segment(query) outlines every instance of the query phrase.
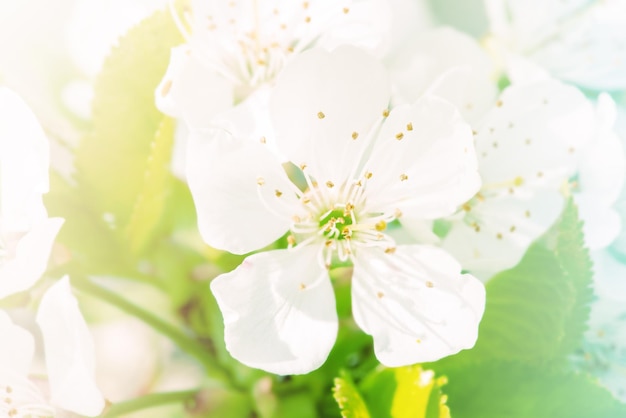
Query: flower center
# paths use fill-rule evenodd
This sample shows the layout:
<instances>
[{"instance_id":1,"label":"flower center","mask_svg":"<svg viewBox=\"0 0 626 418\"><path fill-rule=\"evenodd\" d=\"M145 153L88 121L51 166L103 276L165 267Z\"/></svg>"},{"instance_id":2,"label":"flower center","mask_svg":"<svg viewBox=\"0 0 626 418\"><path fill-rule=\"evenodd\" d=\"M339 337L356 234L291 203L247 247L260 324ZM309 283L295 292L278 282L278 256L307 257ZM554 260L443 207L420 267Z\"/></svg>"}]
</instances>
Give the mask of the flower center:
<instances>
[{"instance_id":1,"label":"flower center","mask_svg":"<svg viewBox=\"0 0 626 418\"><path fill-rule=\"evenodd\" d=\"M351 237L352 232L349 226L353 224L353 217L349 210L333 209L320 219L319 225L323 232L324 236L331 239L335 238L339 240L343 240Z\"/></svg>"}]
</instances>

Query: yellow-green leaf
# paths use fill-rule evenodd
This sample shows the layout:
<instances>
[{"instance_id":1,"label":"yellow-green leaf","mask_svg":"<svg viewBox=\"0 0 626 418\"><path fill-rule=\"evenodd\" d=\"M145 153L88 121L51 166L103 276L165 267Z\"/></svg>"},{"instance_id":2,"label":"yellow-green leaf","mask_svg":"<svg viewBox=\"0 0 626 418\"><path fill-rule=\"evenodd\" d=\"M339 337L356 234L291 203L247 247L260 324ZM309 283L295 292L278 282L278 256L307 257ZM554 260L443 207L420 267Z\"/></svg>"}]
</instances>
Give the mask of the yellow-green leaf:
<instances>
[{"instance_id":1,"label":"yellow-green leaf","mask_svg":"<svg viewBox=\"0 0 626 418\"><path fill-rule=\"evenodd\" d=\"M172 153L174 134L174 121L170 118L164 118L152 143L142 186L136 199L126 231L130 244L131 251L138 254L144 249L154 235L155 231L164 212L167 199L169 195L170 187L173 178L169 166Z\"/></svg>"},{"instance_id":2,"label":"yellow-green leaf","mask_svg":"<svg viewBox=\"0 0 626 418\"><path fill-rule=\"evenodd\" d=\"M340 408L342 418L371 418L367 407L348 373L342 372L340 376L334 379L333 395Z\"/></svg>"}]
</instances>

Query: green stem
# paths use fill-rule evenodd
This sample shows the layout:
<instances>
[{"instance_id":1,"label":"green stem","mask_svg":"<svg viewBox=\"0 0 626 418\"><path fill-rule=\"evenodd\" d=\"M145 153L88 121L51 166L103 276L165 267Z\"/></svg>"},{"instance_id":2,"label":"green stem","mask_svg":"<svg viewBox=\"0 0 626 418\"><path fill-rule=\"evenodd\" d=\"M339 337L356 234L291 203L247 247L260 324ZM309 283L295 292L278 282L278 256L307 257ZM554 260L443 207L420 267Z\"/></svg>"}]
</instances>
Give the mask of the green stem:
<instances>
[{"instance_id":1,"label":"green stem","mask_svg":"<svg viewBox=\"0 0 626 418\"><path fill-rule=\"evenodd\" d=\"M73 276L72 283L76 288L100 299L116 307L124 312L141 320L161 334L167 337L181 349L198 360L204 367L209 376L218 379L227 385L232 386L233 382L228 372L221 368L216 362L205 346L179 329L179 328L167 322L150 312L132 303L116 293L94 283L87 278L82 278Z\"/></svg>"},{"instance_id":2,"label":"green stem","mask_svg":"<svg viewBox=\"0 0 626 418\"><path fill-rule=\"evenodd\" d=\"M123 416L130 413L155 407L169 404L180 403L186 403L194 400L197 393L196 389L195 390L185 391L165 393L156 393L150 394L137 398L117 403L108 408L100 418L114 418Z\"/></svg>"}]
</instances>

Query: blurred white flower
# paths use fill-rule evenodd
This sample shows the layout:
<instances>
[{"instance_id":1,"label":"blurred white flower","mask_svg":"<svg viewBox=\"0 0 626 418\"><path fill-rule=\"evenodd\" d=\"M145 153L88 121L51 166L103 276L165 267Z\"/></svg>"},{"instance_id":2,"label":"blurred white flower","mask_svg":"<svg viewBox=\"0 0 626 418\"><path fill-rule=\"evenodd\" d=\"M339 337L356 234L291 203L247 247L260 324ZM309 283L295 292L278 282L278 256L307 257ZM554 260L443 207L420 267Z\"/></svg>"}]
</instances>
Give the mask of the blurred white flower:
<instances>
[{"instance_id":1,"label":"blurred white flower","mask_svg":"<svg viewBox=\"0 0 626 418\"><path fill-rule=\"evenodd\" d=\"M520 54L547 69L556 78L589 88L601 90L623 90L626 86L626 2L619 0L528 0L524 1L506 0L486 0L486 4L492 32L492 46L507 59L508 53Z\"/></svg>"},{"instance_id":2,"label":"blurred white flower","mask_svg":"<svg viewBox=\"0 0 626 418\"><path fill-rule=\"evenodd\" d=\"M592 138L582 151L575 178L572 182L572 193L579 210L579 216L584 221L583 228L586 246L593 251L608 247L617 237L622 227L622 220L614 207L624 184L624 177L626 169L626 161L621 141L614 131L614 127L616 119L616 105L609 95L604 93L598 97L596 108L595 128Z\"/></svg>"},{"instance_id":3,"label":"blurred white flower","mask_svg":"<svg viewBox=\"0 0 626 418\"><path fill-rule=\"evenodd\" d=\"M580 91L555 80L547 80L528 84L513 85L505 89L493 109L484 116L475 132L475 141L480 173L483 183L480 192L463 206L463 210L451 219L451 228L443 241L443 247L460 260L464 268L484 279L490 278L492 274L517 264L531 243L550 227L561 213L569 180L576 172L581 152L593 136L595 123L593 107Z\"/></svg>"},{"instance_id":4,"label":"blurred white flower","mask_svg":"<svg viewBox=\"0 0 626 418\"><path fill-rule=\"evenodd\" d=\"M385 60L392 77L394 90L393 95L394 103L411 103L427 92L443 98L456 106L466 120L472 124L476 124L495 103L498 94L494 62L476 40L465 34L449 27L440 27L433 30L423 31L404 42L395 54Z\"/></svg>"},{"instance_id":5,"label":"blurred white flower","mask_svg":"<svg viewBox=\"0 0 626 418\"><path fill-rule=\"evenodd\" d=\"M86 324L79 310L77 302L71 292L68 278L64 277L44 294L39 307L37 322L42 333L47 369L47 379L36 378L30 374L35 350L34 338L29 332L14 324L6 313L0 310L0 332L3 336L3 342L0 346L0 390L2 394L0 398L0 414L12 418L35 416L50 417L57 416L57 410L69 411L85 416L98 416L105 406L105 401L95 384L94 375L94 347ZM44 383L48 383L49 391L44 388Z\"/></svg>"},{"instance_id":6,"label":"blurred white flower","mask_svg":"<svg viewBox=\"0 0 626 418\"><path fill-rule=\"evenodd\" d=\"M64 220L57 218L48 218L47 213L42 201L42 195L48 191L49 143L41 127L27 105L13 92L0 86L0 299L12 294L29 289L41 276L46 268L53 242Z\"/></svg>"},{"instance_id":7,"label":"blurred white flower","mask_svg":"<svg viewBox=\"0 0 626 418\"><path fill-rule=\"evenodd\" d=\"M387 231L387 225L410 213L427 221L453 213L459 204L473 196L480 186L470 128L451 104L430 96L387 112L390 93L387 75L380 62L354 47L339 47L332 53L317 48L301 54L284 69L273 93L270 109L279 149L299 168L303 191L288 177L279 162L263 143L240 139L223 131L193 138L189 154L188 179L197 208L200 230L205 241L214 247L241 254L264 247L289 232L289 249L264 252L249 256L238 269L214 279L211 286L224 316L226 346L233 356L246 365L279 374L304 374L322 365L333 345L338 327L334 296L327 270L335 262L353 262L352 312L359 327L373 336L376 356L384 365L395 366L435 360L473 346L484 307L484 288L473 276L462 274L460 265L442 249L426 245L397 246Z\"/></svg>"}]
</instances>

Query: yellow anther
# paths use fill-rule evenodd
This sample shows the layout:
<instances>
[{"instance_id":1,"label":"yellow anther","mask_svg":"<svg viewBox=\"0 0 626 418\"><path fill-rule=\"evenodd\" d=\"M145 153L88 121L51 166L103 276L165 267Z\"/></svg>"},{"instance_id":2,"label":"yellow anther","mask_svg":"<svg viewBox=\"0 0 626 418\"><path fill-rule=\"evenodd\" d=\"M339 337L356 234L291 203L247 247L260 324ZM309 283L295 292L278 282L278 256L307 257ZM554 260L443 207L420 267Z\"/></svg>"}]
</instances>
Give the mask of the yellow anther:
<instances>
[{"instance_id":1,"label":"yellow anther","mask_svg":"<svg viewBox=\"0 0 626 418\"><path fill-rule=\"evenodd\" d=\"M417 344L421 344L422 342L422 340L418 338L418 339L415 340Z\"/></svg>"},{"instance_id":2,"label":"yellow anther","mask_svg":"<svg viewBox=\"0 0 626 418\"><path fill-rule=\"evenodd\" d=\"M332 188L334 187L334 183L330 181L328 181L327 180L326 185L328 188Z\"/></svg>"},{"instance_id":3,"label":"yellow anther","mask_svg":"<svg viewBox=\"0 0 626 418\"><path fill-rule=\"evenodd\" d=\"M531 214L529 210L526 210L525 212L525 216L528 218L530 218Z\"/></svg>"},{"instance_id":4,"label":"yellow anther","mask_svg":"<svg viewBox=\"0 0 626 418\"><path fill-rule=\"evenodd\" d=\"M388 254L392 254L396 252L396 248L394 247L388 247L390 248L386 248L384 252Z\"/></svg>"},{"instance_id":5,"label":"yellow anther","mask_svg":"<svg viewBox=\"0 0 626 418\"><path fill-rule=\"evenodd\" d=\"M514 184L517 188L518 187L524 184L524 178L520 176L517 176L514 180Z\"/></svg>"},{"instance_id":6,"label":"yellow anther","mask_svg":"<svg viewBox=\"0 0 626 418\"><path fill-rule=\"evenodd\" d=\"M384 293L379 291L378 293L377 291L377 296L380 300L381 299L384 297Z\"/></svg>"},{"instance_id":7,"label":"yellow anther","mask_svg":"<svg viewBox=\"0 0 626 418\"><path fill-rule=\"evenodd\" d=\"M281 197L283 193L280 190L276 189L275 192L276 197Z\"/></svg>"},{"instance_id":8,"label":"yellow anther","mask_svg":"<svg viewBox=\"0 0 626 418\"><path fill-rule=\"evenodd\" d=\"M408 180L408 176L405 174L401 174L400 176L400 180L403 181L404 181Z\"/></svg>"},{"instance_id":9,"label":"yellow anther","mask_svg":"<svg viewBox=\"0 0 626 418\"><path fill-rule=\"evenodd\" d=\"M260 139L260 141L262 144L266 144L266 137L264 136L263 135Z\"/></svg>"},{"instance_id":10,"label":"yellow anther","mask_svg":"<svg viewBox=\"0 0 626 418\"><path fill-rule=\"evenodd\" d=\"M575 152L575 148L574 147L570 147L568 150L569 153L572 154Z\"/></svg>"},{"instance_id":11,"label":"yellow anther","mask_svg":"<svg viewBox=\"0 0 626 418\"><path fill-rule=\"evenodd\" d=\"M515 232L516 228L514 225L512 226L511 226L509 230L511 233Z\"/></svg>"},{"instance_id":12,"label":"yellow anther","mask_svg":"<svg viewBox=\"0 0 626 418\"><path fill-rule=\"evenodd\" d=\"M502 239L503 237L504 236L500 233L497 233L496 238L498 239Z\"/></svg>"},{"instance_id":13,"label":"yellow anther","mask_svg":"<svg viewBox=\"0 0 626 418\"><path fill-rule=\"evenodd\" d=\"M365 174L365 178L368 179L372 179L370 178L374 175L373 174L372 172L368 172Z\"/></svg>"},{"instance_id":14,"label":"yellow anther","mask_svg":"<svg viewBox=\"0 0 626 418\"><path fill-rule=\"evenodd\" d=\"M308 197L303 197L302 200L303 203L306 204L310 203L311 201L312 200Z\"/></svg>"},{"instance_id":15,"label":"yellow anther","mask_svg":"<svg viewBox=\"0 0 626 418\"><path fill-rule=\"evenodd\" d=\"M307 168L307 164L303 163L304 164L300 164L299 168L303 171Z\"/></svg>"},{"instance_id":16,"label":"yellow anther","mask_svg":"<svg viewBox=\"0 0 626 418\"><path fill-rule=\"evenodd\" d=\"M389 111L388 109L384 109L382 113L383 118L384 117L388 117L389 115Z\"/></svg>"},{"instance_id":17,"label":"yellow anther","mask_svg":"<svg viewBox=\"0 0 626 418\"><path fill-rule=\"evenodd\" d=\"M394 214L395 218L399 218L402 217L403 213L402 212L400 209L396 208L394 212Z\"/></svg>"},{"instance_id":18,"label":"yellow anther","mask_svg":"<svg viewBox=\"0 0 626 418\"><path fill-rule=\"evenodd\" d=\"M352 133L352 139L355 140L358 138L359 135L356 131Z\"/></svg>"},{"instance_id":19,"label":"yellow anther","mask_svg":"<svg viewBox=\"0 0 626 418\"><path fill-rule=\"evenodd\" d=\"M163 86L161 90L161 96L163 97L167 96L170 91L173 84L173 81L171 80L167 80Z\"/></svg>"},{"instance_id":20,"label":"yellow anther","mask_svg":"<svg viewBox=\"0 0 626 418\"><path fill-rule=\"evenodd\" d=\"M295 223L299 223L303 220L297 215L295 215L292 217L292 221Z\"/></svg>"},{"instance_id":21,"label":"yellow anther","mask_svg":"<svg viewBox=\"0 0 626 418\"><path fill-rule=\"evenodd\" d=\"M401 131L399 134L398 132L395 136L396 139L398 140L402 140L404 136L404 135Z\"/></svg>"},{"instance_id":22,"label":"yellow anther","mask_svg":"<svg viewBox=\"0 0 626 418\"><path fill-rule=\"evenodd\" d=\"M309 16L305 17L305 21L306 23L310 23L311 22L311 18L312 17Z\"/></svg>"},{"instance_id":23,"label":"yellow anther","mask_svg":"<svg viewBox=\"0 0 626 418\"><path fill-rule=\"evenodd\" d=\"M462 205L462 209L467 212L469 212L471 209L471 205L469 203L465 203Z\"/></svg>"},{"instance_id":24,"label":"yellow anther","mask_svg":"<svg viewBox=\"0 0 626 418\"><path fill-rule=\"evenodd\" d=\"M343 13L345 14L349 13L350 9L346 7L343 8Z\"/></svg>"},{"instance_id":25,"label":"yellow anther","mask_svg":"<svg viewBox=\"0 0 626 418\"><path fill-rule=\"evenodd\" d=\"M265 179L262 177L257 177L257 183L260 187L261 186L265 184Z\"/></svg>"},{"instance_id":26,"label":"yellow anther","mask_svg":"<svg viewBox=\"0 0 626 418\"><path fill-rule=\"evenodd\" d=\"M303 8L306 9L308 9L309 6L309 2L304 2L303 4Z\"/></svg>"},{"instance_id":27,"label":"yellow anther","mask_svg":"<svg viewBox=\"0 0 626 418\"><path fill-rule=\"evenodd\" d=\"M413 126L412 123L408 123L406 126L407 131L411 131L413 130Z\"/></svg>"},{"instance_id":28,"label":"yellow anther","mask_svg":"<svg viewBox=\"0 0 626 418\"><path fill-rule=\"evenodd\" d=\"M502 100L498 100L496 104L498 108L499 107L502 107L503 103Z\"/></svg>"},{"instance_id":29,"label":"yellow anther","mask_svg":"<svg viewBox=\"0 0 626 418\"><path fill-rule=\"evenodd\" d=\"M383 220L379 220L375 225L375 229L378 231L383 231L386 229L387 225L387 223Z\"/></svg>"},{"instance_id":30,"label":"yellow anther","mask_svg":"<svg viewBox=\"0 0 626 418\"><path fill-rule=\"evenodd\" d=\"M434 283L432 281L429 281L425 282L426 287L431 288L435 287L434 286Z\"/></svg>"},{"instance_id":31,"label":"yellow anther","mask_svg":"<svg viewBox=\"0 0 626 418\"><path fill-rule=\"evenodd\" d=\"M296 240L294 236L293 235L289 235L287 238L288 245L290 246L294 246L296 244Z\"/></svg>"},{"instance_id":32,"label":"yellow anther","mask_svg":"<svg viewBox=\"0 0 626 418\"><path fill-rule=\"evenodd\" d=\"M304 283L300 283L299 288L300 290L304 290L306 289L306 285Z\"/></svg>"},{"instance_id":33,"label":"yellow anther","mask_svg":"<svg viewBox=\"0 0 626 418\"><path fill-rule=\"evenodd\" d=\"M320 110L317 114L317 116L320 120L321 119L325 118L325 114L321 111Z\"/></svg>"}]
</instances>

